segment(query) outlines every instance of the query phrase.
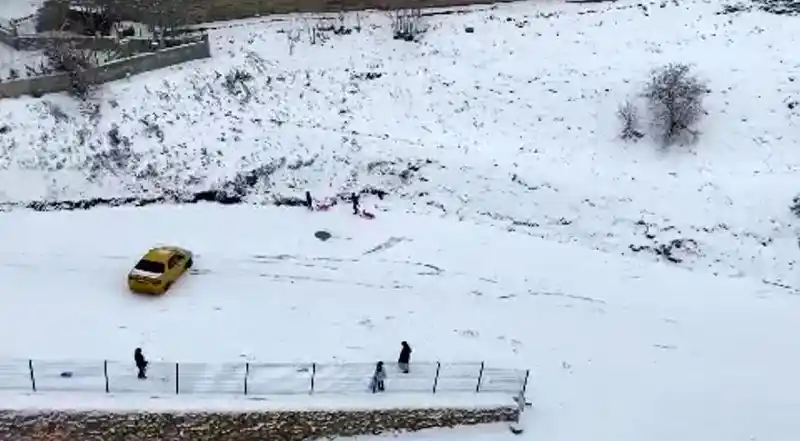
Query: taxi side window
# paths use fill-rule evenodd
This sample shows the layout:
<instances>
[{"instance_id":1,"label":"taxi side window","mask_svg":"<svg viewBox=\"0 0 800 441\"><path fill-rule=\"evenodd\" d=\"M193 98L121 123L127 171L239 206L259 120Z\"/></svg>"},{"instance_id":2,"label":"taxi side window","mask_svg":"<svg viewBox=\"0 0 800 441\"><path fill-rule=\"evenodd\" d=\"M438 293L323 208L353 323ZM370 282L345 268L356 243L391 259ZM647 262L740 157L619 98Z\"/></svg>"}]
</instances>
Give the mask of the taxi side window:
<instances>
[{"instance_id":1,"label":"taxi side window","mask_svg":"<svg viewBox=\"0 0 800 441\"><path fill-rule=\"evenodd\" d=\"M177 266L181 259L181 256L176 254L171 257L168 261L168 267L171 269Z\"/></svg>"}]
</instances>

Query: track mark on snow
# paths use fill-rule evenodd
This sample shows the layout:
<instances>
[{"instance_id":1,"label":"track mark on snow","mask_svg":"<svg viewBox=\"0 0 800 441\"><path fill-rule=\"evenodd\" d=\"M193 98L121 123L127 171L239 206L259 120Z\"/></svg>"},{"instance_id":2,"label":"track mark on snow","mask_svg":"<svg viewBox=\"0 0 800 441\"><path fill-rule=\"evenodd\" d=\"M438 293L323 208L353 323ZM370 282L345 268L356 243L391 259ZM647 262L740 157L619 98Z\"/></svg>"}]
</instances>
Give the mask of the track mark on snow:
<instances>
[{"instance_id":1,"label":"track mark on snow","mask_svg":"<svg viewBox=\"0 0 800 441\"><path fill-rule=\"evenodd\" d=\"M534 296L546 296L563 297L582 301L591 303L606 304L607 302L603 300L590 297L572 295L559 292L543 292L529 291L529 295Z\"/></svg>"},{"instance_id":2,"label":"track mark on snow","mask_svg":"<svg viewBox=\"0 0 800 441\"><path fill-rule=\"evenodd\" d=\"M363 255L366 255L387 250L405 241L409 241L409 239L404 237L395 237L393 236L384 242L364 252Z\"/></svg>"},{"instance_id":3,"label":"track mark on snow","mask_svg":"<svg viewBox=\"0 0 800 441\"><path fill-rule=\"evenodd\" d=\"M364 282L341 280L320 277L298 276L279 274L262 273L258 276L266 278L270 278L275 281L282 282L294 283L297 281L306 281L330 283L349 285L379 289L411 289L412 286L398 282L394 282L391 286L387 285L378 285Z\"/></svg>"},{"instance_id":4,"label":"track mark on snow","mask_svg":"<svg viewBox=\"0 0 800 441\"><path fill-rule=\"evenodd\" d=\"M782 289L793 295L800 295L800 290L791 286L777 281L773 281L765 279L762 279L762 283Z\"/></svg>"}]
</instances>

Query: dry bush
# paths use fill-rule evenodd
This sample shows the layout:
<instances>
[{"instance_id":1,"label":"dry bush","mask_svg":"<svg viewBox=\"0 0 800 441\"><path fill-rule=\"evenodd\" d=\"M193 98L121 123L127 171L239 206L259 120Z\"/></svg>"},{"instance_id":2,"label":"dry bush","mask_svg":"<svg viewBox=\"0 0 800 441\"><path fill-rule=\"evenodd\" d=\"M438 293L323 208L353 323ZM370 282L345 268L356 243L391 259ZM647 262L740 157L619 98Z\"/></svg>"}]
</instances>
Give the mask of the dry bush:
<instances>
[{"instance_id":1,"label":"dry bush","mask_svg":"<svg viewBox=\"0 0 800 441\"><path fill-rule=\"evenodd\" d=\"M653 125L657 131L656 135L663 141L664 145L671 145L688 135L693 139L697 137L698 133L695 127L705 113L703 106L703 98L708 92L706 84L693 74L689 65L678 63L671 63L652 71L650 80L645 89L644 96L648 101Z\"/></svg>"},{"instance_id":2,"label":"dry bush","mask_svg":"<svg viewBox=\"0 0 800 441\"><path fill-rule=\"evenodd\" d=\"M645 135L639 130L640 124L638 108L629 100L621 105L617 111L617 115L620 120L622 125L620 137L624 140L628 141L630 140L635 141L643 137Z\"/></svg>"},{"instance_id":3,"label":"dry bush","mask_svg":"<svg viewBox=\"0 0 800 441\"><path fill-rule=\"evenodd\" d=\"M390 12L391 26L394 39L409 41L416 41L425 33L426 27L423 22L422 13L421 9L403 9Z\"/></svg>"}]
</instances>

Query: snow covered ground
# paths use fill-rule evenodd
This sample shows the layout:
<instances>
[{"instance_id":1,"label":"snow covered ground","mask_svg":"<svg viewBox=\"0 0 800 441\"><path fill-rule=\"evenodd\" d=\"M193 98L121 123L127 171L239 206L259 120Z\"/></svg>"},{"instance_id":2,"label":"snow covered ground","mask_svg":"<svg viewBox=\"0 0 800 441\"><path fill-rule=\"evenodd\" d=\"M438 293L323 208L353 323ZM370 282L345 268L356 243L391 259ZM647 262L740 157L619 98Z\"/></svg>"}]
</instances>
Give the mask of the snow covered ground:
<instances>
[{"instance_id":1,"label":"snow covered ground","mask_svg":"<svg viewBox=\"0 0 800 441\"><path fill-rule=\"evenodd\" d=\"M35 13L44 1L42 0L4 0L2 5L0 7L0 20L11 20L29 16Z\"/></svg>"},{"instance_id":2,"label":"snow covered ground","mask_svg":"<svg viewBox=\"0 0 800 441\"><path fill-rule=\"evenodd\" d=\"M385 15L349 14L342 24L354 31L344 36L316 30L313 18L290 18L276 22L246 21L213 30L214 58L105 85L94 102L81 105L62 95L0 101L0 202L106 196L157 194L164 190L209 189L246 169L273 168L249 199L259 203L275 195L300 196L307 188L319 199L369 187L389 190L384 201L365 197L365 207L378 215L372 222L348 215L346 206L319 214L296 208L195 205L42 213L14 209L0 216L0 276L5 292L0 307L1 357L44 359L129 359L132 348L142 346L153 360L324 362L393 360L400 340L412 342L415 361L485 361L494 365L533 369L526 434L532 439L554 441L794 440L799 430L800 395L796 282L797 222L787 207L796 192L800 113L788 105L800 96L797 19L753 11L719 16L721 2L686 1L639 5L623 2L597 5L522 3L428 18L429 30L419 44L392 40ZM693 63L712 89L699 143L664 151L649 140L627 145L618 140L615 112L620 102L636 93L651 68L672 61ZM124 275L142 253L156 243L180 244L198 253L197 268L162 298L143 298L126 293ZM691 239L680 264L667 264L648 250L676 239ZM464 431L413 435L420 440L473 436ZM476 440L504 438L492 429L475 433ZM321 228L334 234L326 243L312 235Z\"/></svg>"},{"instance_id":3,"label":"snow covered ground","mask_svg":"<svg viewBox=\"0 0 800 441\"><path fill-rule=\"evenodd\" d=\"M679 265L729 276L746 276L784 285L796 293L794 266L798 249L796 221L787 208L796 191L800 118L787 104L800 95L800 65L794 55L800 32L795 19L756 11L719 15L721 2L685 1L638 5L626 2L592 5L523 3L427 18L428 31L420 44L391 40L388 17L363 14L345 16L343 24L354 31L348 35L311 31L316 25L312 18L241 22L212 31L214 59L141 75L103 87L95 107L78 104L61 95L0 101L0 116L5 132L0 137L0 199L7 201L153 193L165 189L207 189L241 171L266 166L274 169L252 199L273 195L301 195L306 188L321 197L374 185L390 191L390 209L485 222L544 238L626 255L639 254L650 260L662 259L651 251L678 238L690 244ZM617 138L616 106L639 90L650 68L672 61L692 63L711 88L699 143L663 152L649 140L628 146ZM253 77L237 81L236 71Z\"/></svg>"},{"instance_id":4,"label":"snow covered ground","mask_svg":"<svg viewBox=\"0 0 800 441\"><path fill-rule=\"evenodd\" d=\"M213 397L205 396L159 397L155 398L141 395L102 395L87 393L51 393L44 394L18 394L4 393L0 395L3 409L30 410L102 411L119 412L144 411L154 412L231 411L247 412L251 411L290 410L364 410L410 408L421 408L432 409L453 407L486 408L509 405L512 401L509 397L496 394L442 394L438 395L398 394L352 396L288 396L251 398L243 397Z\"/></svg>"},{"instance_id":5,"label":"snow covered ground","mask_svg":"<svg viewBox=\"0 0 800 441\"><path fill-rule=\"evenodd\" d=\"M379 211L374 221L353 217L344 206L328 212L310 212L301 208L220 207L212 204L178 207L126 208L50 213L15 211L0 216L0 278L6 287L0 314L0 334L15 337L3 340L1 355L25 358L129 359L132 347L142 346L154 360L358 361L394 358L399 340L407 340L415 347L414 360L485 360L491 364L533 369L528 396L534 404L528 429L537 439L570 440L591 436L598 440L746 439L790 440L800 427L796 417L800 392L796 310L800 299L752 280L720 278L634 259L620 258L581 247L512 234L468 222ZM136 297L125 290L125 273L146 248L159 242L179 244L197 252L196 269L162 298ZM312 233L325 228L334 237L320 242Z\"/></svg>"}]
</instances>

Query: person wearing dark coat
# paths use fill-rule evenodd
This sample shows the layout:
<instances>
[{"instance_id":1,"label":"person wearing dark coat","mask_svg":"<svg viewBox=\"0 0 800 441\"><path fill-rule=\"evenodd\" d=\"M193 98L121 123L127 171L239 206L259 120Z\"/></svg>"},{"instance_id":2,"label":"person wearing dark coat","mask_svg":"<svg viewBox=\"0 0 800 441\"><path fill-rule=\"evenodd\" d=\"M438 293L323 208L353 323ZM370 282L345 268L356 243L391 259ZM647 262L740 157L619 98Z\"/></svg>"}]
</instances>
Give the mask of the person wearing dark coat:
<instances>
[{"instance_id":1,"label":"person wearing dark coat","mask_svg":"<svg viewBox=\"0 0 800 441\"><path fill-rule=\"evenodd\" d=\"M353 210L353 214L358 216L359 212L359 197L355 192L351 194L351 199Z\"/></svg>"},{"instance_id":2,"label":"person wearing dark coat","mask_svg":"<svg viewBox=\"0 0 800 441\"><path fill-rule=\"evenodd\" d=\"M311 195L309 191L306 191L305 195L306 201L307 206L309 210L313 210L313 201Z\"/></svg>"},{"instance_id":3,"label":"person wearing dark coat","mask_svg":"<svg viewBox=\"0 0 800 441\"><path fill-rule=\"evenodd\" d=\"M146 379L146 371L148 363L143 354L141 348L136 348L134 354L134 358L136 366L138 371L137 378L140 379Z\"/></svg>"},{"instance_id":4,"label":"person wearing dark coat","mask_svg":"<svg viewBox=\"0 0 800 441\"><path fill-rule=\"evenodd\" d=\"M401 341L401 349L400 354L398 360L398 366L403 373L409 373L409 366L412 349L406 341Z\"/></svg>"},{"instance_id":5,"label":"person wearing dark coat","mask_svg":"<svg viewBox=\"0 0 800 441\"><path fill-rule=\"evenodd\" d=\"M374 371L371 382L371 389L373 393L381 392L385 391L385 385L386 373L384 367L384 363L380 360L376 365L375 371Z\"/></svg>"}]
</instances>

